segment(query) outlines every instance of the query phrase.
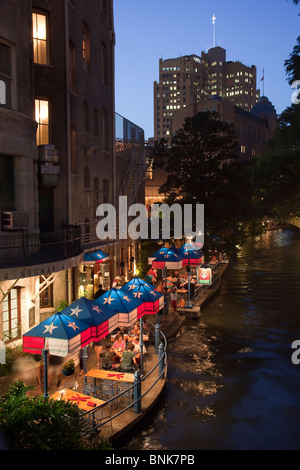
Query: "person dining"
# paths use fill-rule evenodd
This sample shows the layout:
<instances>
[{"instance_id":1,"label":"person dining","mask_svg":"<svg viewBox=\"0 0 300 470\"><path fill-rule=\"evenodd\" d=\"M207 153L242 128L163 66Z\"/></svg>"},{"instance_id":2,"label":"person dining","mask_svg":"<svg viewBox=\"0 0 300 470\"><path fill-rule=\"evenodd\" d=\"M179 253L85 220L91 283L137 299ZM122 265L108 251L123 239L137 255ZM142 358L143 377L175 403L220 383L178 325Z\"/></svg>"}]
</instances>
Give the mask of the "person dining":
<instances>
[{"instance_id":1,"label":"person dining","mask_svg":"<svg viewBox=\"0 0 300 470\"><path fill-rule=\"evenodd\" d=\"M120 359L122 356L123 351L126 349L126 345L125 341L124 341L121 333L118 333L112 346L111 349L115 354L115 356L116 362L120 362Z\"/></svg>"},{"instance_id":2,"label":"person dining","mask_svg":"<svg viewBox=\"0 0 300 470\"><path fill-rule=\"evenodd\" d=\"M134 345L133 343L129 343L127 348L128 349L123 351L121 362L121 370L125 371L133 368L138 369L138 365L134 351Z\"/></svg>"},{"instance_id":3,"label":"person dining","mask_svg":"<svg viewBox=\"0 0 300 470\"><path fill-rule=\"evenodd\" d=\"M132 341L133 346L134 344L134 349L135 357L137 364L140 365L141 351L141 346L139 340L139 336L135 335ZM146 352L146 348L144 344L142 349L143 351L143 356Z\"/></svg>"},{"instance_id":4,"label":"person dining","mask_svg":"<svg viewBox=\"0 0 300 470\"><path fill-rule=\"evenodd\" d=\"M133 325L133 329L131 331L131 335L133 336L138 335L138 336L140 335L140 331L139 322L137 322Z\"/></svg>"}]
</instances>

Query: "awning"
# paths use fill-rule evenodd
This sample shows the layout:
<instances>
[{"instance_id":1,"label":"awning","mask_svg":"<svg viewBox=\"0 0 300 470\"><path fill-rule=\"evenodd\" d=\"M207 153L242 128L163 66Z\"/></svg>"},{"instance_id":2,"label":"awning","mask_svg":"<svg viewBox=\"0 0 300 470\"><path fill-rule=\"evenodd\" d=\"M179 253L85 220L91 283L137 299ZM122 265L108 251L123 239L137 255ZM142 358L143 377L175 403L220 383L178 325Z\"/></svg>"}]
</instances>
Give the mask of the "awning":
<instances>
[{"instance_id":1,"label":"awning","mask_svg":"<svg viewBox=\"0 0 300 470\"><path fill-rule=\"evenodd\" d=\"M101 250L97 250L97 251L86 253L84 255L84 264L90 264L101 263L109 261L109 255L103 251Z\"/></svg>"}]
</instances>

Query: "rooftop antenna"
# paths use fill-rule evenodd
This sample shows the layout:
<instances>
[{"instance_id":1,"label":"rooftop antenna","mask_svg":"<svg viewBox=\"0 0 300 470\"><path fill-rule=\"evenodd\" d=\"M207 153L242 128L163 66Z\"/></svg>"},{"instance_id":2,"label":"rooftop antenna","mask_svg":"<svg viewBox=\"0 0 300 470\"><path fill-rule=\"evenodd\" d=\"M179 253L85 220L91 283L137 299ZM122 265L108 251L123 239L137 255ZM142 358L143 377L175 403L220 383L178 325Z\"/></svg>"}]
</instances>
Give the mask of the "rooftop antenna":
<instances>
[{"instance_id":1,"label":"rooftop antenna","mask_svg":"<svg viewBox=\"0 0 300 470\"><path fill-rule=\"evenodd\" d=\"M215 27L216 17L214 13L212 18L213 30L213 48L215 48Z\"/></svg>"}]
</instances>

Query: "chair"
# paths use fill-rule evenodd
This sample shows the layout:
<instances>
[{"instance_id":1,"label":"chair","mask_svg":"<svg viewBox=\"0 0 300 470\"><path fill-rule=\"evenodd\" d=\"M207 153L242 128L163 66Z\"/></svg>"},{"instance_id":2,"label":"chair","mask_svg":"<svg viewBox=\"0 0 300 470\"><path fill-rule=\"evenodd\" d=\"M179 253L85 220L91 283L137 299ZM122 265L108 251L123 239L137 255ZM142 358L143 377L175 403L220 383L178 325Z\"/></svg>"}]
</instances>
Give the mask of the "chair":
<instances>
[{"instance_id":1,"label":"chair","mask_svg":"<svg viewBox=\"0 0 300 470\"><path fill-rule=\"evenodd\" d=\"M132 387L130 384L123 382L119 382L118 385L118 394L121 394L119 393L124 392L119 398L120 403L124 402L128 404L130 404L133 402L134 392Z\"/></svg>"},{"instance_id":2,"label":"chair","mask_svg":"<svg viewBox=\"0 0 300 470\"><path fill-rule=\"evenodd\" d=\"M93 383L89 383L88 380L88 378L83 378L83 386L82 384L83 390L83 394L90 395L97 397L99 397L99 393L101 386L95 384L93 379Z\"/></svg>"},{"instance_id":3,"label":"chair","mask_svg":"<svg viewBox=\"0 0 300 470\"><path fill-rule=\"evenodd\" d=\"M106 422L107 420L111 418L112 414L113 405L112 402L110 402L102 407L96 412L97 416L95 418L96 422L101 425L103 423L101 422ZM112 420L110 420L111 431L113 432Z\"/></svg>"},{"instance_id":4,"label":"chair","mask_svg":"<svg viewBox=\"0 0 300 470\"><path fill-rule=\"evenodd\" d=\"M101 399L106 401L114 397L118 394L118 384L116 381L110 380L102 380L100 384L99 391L100 389L100 397Z\"/></svg>"}]
</instances>

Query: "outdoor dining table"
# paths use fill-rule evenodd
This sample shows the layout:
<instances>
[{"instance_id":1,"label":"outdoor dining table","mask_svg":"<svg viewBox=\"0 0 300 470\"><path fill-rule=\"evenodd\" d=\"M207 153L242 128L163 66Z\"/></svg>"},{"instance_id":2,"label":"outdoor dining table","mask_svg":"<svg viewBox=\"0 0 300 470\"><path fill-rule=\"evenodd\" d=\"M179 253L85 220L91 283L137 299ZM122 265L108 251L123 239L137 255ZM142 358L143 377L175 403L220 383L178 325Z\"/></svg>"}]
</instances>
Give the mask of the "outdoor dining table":
<instances>
[{"instance_id":1,"label":"outdoor dining table","mask_svg":"<svg viewBox=\"0 0 300 470\"><path fill-rule=\"evenodd\" d=\"M134 383L134 374L132 373L126 373L115 371L111 371L99 369L94 368L96 369L90 369L85 375L85 377L91 377L95 379L106 380L110 380L120 382L126 382L132 384Z\"/></svg>"},{"instance_id":2,"label":"outdoor dining table","mask_svg":"<svg viewBox=\"0 0 300 470\"><path fill-rule=\"evenodd\" d=\"M93 409L105 404L106 402L103 400L86 395L73 390L65 389L61 391L57 391L49 397L56 400L60 400L62 399L66 401L70 401L72 403L76 404L81 410L86 411L92 411Z\"/></svg>"}]
</instances>

